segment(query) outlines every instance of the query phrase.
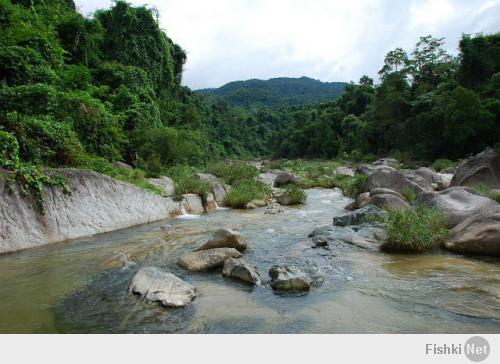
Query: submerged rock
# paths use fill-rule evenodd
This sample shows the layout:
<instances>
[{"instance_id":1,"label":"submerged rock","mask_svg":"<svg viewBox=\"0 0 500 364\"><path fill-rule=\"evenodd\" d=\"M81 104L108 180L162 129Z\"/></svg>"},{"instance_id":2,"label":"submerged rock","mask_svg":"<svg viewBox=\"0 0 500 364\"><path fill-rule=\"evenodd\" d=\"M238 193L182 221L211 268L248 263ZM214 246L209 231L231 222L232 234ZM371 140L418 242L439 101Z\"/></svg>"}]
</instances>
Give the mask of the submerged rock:
<instances>
[{"instance_id":1,"label":"submerged rock","mask_svg":"<svg viewBox=\"0 0 500 364\"><path fill-rule=\"evenodd\" d=\"M166 307L172 307L176 308L183 307L191 303L198 294L195 287L172 274L155 267L143 267L137 272L132 281L129 290L132 293L139 294L144 297L147 301L157 302Z\"/></svg>"},{"instance_id":2,"label":"submerged rock","mask_svg":"<svg viewBox=\"0 0 500 364\"><path fill-rule=\"evenodd\" d=\"M198 251L185 254L177 261L177 265L190 271L207 271L211 269L222 267L225 261L230 258L240 258L241 254L239 251L233 248L216 248L213 249Z\"/></svg>"},{"instance_id":3,"label":"submerged rock","mask_svg":"<svg viewBox=\"0 0 500 364\"><path fill-rule=\"evenodd\" d=\"M285 211L285 210L280 204L274 203L268 206L265 211L264 214L269 214L273 215L275 214L284 213Z\"/></svg>"},{"instance_id":4,"label":"submerged rock","mask_svg":"<svg viewBox=\"0 0 500 364\"><path fill-rule=\"evenodd\" d=\"M227 229L219 229L213 234L211 239L209 240L199 248L195 251L199 251L217 248L233 248L240 251L247 249L247 243L242 237L239 232L233 230Z\"/></svg>"},{"instance_id":5,"label":"submerged rock","mask_svg":"<svg viewBox=\"0 0 500 364\"><path fill-rule=\"evenodd\" d=\"M313 280L311 277L299 269L295 267L291 266L274 266L269 269L269 274L272 279L271 282L271 287L276 290L285 291L297 292L310 290Z\"/></svg>"},{"instance_id":6,"label":"submerged rock","mask_svg":"<svg viewBox=\"0 0 500 364\"><path fill-rule=\"evenodd\" d=\"M342 216L337 216L333 218L333 226L341 226L358 225L367 221L368 220L373 221L377 221L381 219L384 213L381 209L376 206L372 205L367 205L357 210Z\"/></svg>"},{"instance_id":7,"label":"submerged rock","mask_svg":"<svg viewBox=\"0 0 500 364\"><path fill-rule=\"evenodd\" d=\"M260 275L256 267L245 261L241 259L228 258L224 263L223 268L223 275L229 277L254 285L260 283L261 279Z\"/></svg>"},{"instance_id":8,"label":"submerged rock","mask_svg":"<svg viewBox=\"0 0 500 364\"><path fill-rule=\"evenodd\" d=\"M453 228L451 237L444 243L444 247L451 251L459 253L481 255L496 256L500 256L500 204L496 207L479 211Z\"/></svg>"}]
</instances>

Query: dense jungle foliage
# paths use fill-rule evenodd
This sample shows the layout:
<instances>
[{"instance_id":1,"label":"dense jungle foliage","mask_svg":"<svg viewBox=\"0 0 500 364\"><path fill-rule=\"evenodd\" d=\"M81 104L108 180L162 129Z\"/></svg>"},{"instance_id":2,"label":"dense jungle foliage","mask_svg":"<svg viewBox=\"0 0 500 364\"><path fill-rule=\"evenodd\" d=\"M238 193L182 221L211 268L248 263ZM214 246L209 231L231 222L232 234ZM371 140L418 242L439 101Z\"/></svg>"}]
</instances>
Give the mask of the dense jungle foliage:
<instances>
[{"instance_id":1,"label":"dense jungle foliage","mask_svg":"<svg viewBox=\"0 0 500 364\"><path fill-rule=\"evenodd\" d=\"M379 73L382 82L376 86L371 78L363 76L358 83L350 83L338 100L320 105L303 107L293 111L288 110L274 116L281 120L286 120L285 127L274 134L270 149L275 157L295 158L299 157L316 158L344 157L358 160L372 154L394 154L401 159L433 160L439 158L454 159L483 150L487 146L499 145L500 139L500 33L492 35L463 36L459 44L460 54L454 58L443 50L444 40L427 36L421 38L410 54L399 48L387 53L383 67Z\"/></svg>"},{"instance_id":2,"label":"dense jungle foliage","mask_svg":"<svg viewBox=\"0 0 500 364\"><path fill-rule=\"evenodd\" d=\"M302 86L294 89L285 87L289 79L276 79L270 82L279 93L269 105L263 102L266 96L253 91L234 108L234 101L200 95L181 85L183 67L187 53L160 29L157 11L144 7L134 7L120 0L109 9L99 10L90 18L78 13L72 0L0 0L0 167L15 171L23 182L36 187L53 180L41 172L42 167L84 167L115 175L109 163L120 160L145 171L144 175L130 174L120 176L126 180L140 180L146 175L155 176L177 165L204 165L216 159L267 156L294 158L324 158L345 157L360 159L366 155L398 152L403 157L422 159L448 158L453 159L498 143L500 134L500 34L463 37L460 43L460 56L452 57L442 49L443 39L422 37L410 55L399 48L387 54L379 86L365 75L358 83L334 84L335 96L325 92L333 100L341 87L346 87L341 97L323 104L303 105L320 97L317 82L306 78L298 79Z\"/></svg>"},{"instance_id":3,"label":"dense jungle foliage","mask_svg":"<svg viewBox=\"0 0 500 364\"><path fill-rule=\"evenodd\" d=\"M231 106L241 107L249 111L255 111L264 108L276 108L281 107L300 106L315 103L331 101L339 97L347 84L343 82L323 82L306 77L295 78L281 77L267 80L260 80L256 79L231 82L219 88L214 88L198 90L195 92L206 96L211 100L224 100Z\"/></svg>"}]
</instances>

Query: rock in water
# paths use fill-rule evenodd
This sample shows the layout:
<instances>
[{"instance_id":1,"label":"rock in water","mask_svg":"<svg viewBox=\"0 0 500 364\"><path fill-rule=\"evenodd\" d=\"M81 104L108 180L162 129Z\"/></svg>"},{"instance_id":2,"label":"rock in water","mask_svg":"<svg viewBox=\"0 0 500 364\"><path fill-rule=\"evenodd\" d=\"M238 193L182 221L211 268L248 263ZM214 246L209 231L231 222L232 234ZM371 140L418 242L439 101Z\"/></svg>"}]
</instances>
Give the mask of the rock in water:
<instances>
[{"instance_id":1,"label":"rock in water","mask_svg":"<svg viewBox=\"0 0 500 364\"><path fill-rule=\"evenodd\" d=\"M273 215L275 214L284 213L285 211L283 207L280 204L274 203L267 207L264 213L265 214L269 214Z\"/></svg>"},{"instance_id":2,"label":"rock in water","mask_svg":"<svg viewBox=\"0 0 500 364\"><path fill-rule=\"evenodd\" d=\"M234 278L253 285L260 283L261 279L256 267L241 259L228 258L224 263L223 270L223 275L229 277Z\"/></svg>"},{"instance_id":3,"label":"rock in water","mask_svg":"<svg viewBox=\"0 0 500 364\"><path fill-rule=\"evenodd\" d=\"M203 206L202 198L198 195L196 194L186 194L182 195L183 199L180 203L181 205L187 213L191 214L192 213L196 214L200 214L204 212L205 210Z\"/></svg>"},{"instance_id":4,"label":"rock in water","mask_svg":"<svg viewBox=\"0 0 500 364\"><path fill-rule=\"evenodd\" d=\"M495 256L500 256L500 204L498 207L479 211L475 214L454 227L450 239L443 244L445 248L454 252L468 254Z\"/></svg>"},{"instance_id":5,"label":"rock in water","mask_svg":"<svg viewBox=\"0 0 500 364\"><path fill-rule=\"evenodd\" d=\"M313 282L312 278L298 268L290 266L274 266L269 269L269 274L272 278L271 283L272 288L276 290L296 292L305 291L309 291Z\"/></svg>"},{"instance_id":6,"label":"rock in water","mask_svg":"<svg viewBox=\"0 0 500 364\"><path fill-rule=\"evenodd\" d=\"M422 195L418 197L417 201L429 207L433 207L438 209L447 217L448 223L448 227L452 227L484 210L482 209L492 208L498 205L494 200L481 195L472 189L467 187L451 187L443 191L437 193L433 192Z\"/></svg>"},{"instance_id":7,"label":"rock in water","mask_svg":"<svg viewBox=\"0 0 500 364\"><path fill-rule=\"evenodd\" d=\"M431 186L424 179L417 175L412 175L408 174L405 176L401 171L386 171L383 170L372 173L369 177L366 184L366 188L370 191L380 188L390 189L399 193L402 194L408 189L414 191L417 196L424 193L432 190ZM409 180L414 177L416 181Z\"/></svg>"},{"instance_id":8,"label":"rock in water","mask_svg":"<svg viewBox=\"0 0 500 364\"><path fill-rule=\"evenodd\" d=\"M211 174L196 173L193 177L198 179L210 186L216 202L221 206L224 204L224 200L226 195L226 188L222 182L215 176Z\"/></svg>"},{"instance_id":9,"label":"rock in water","mask_svg":"<svg viewBox=\"0 0 500 364\"><path fill-rule=\"evenodd\" d=\"M215 232L210 240L209 240L199 248L195 251L199 251L217 248L233 248L239 251L246 250L248 245L246 241L241 237L240 233L233 230L227 229L220 229Z\"/></svg>"},{"instance_id":10,"label":"rock in water","mask_svg":"<svg viewBox=\"0 0 500 364\"><path fill-rule=\"evenodd\" d=\"M381 219L384 213L381 209L376 206L372 205L367 205L360 209L345 215L333 217L333 225L343 227L351 225L358 225L363 223L367 220L375 220L377 221Z\"/></svg>"},{"instance_id":11,"label":"rock in water","mask_svg":"<svg viewBox=\"0 0 500 364\"><path fill-rule=\"evenodd\" d=\"M225 261L230 258L237 258L241 257L241 253L237 250L233 248L215 248L217 249L212 249L188 253L184 255L177 261L177 265L190 271L207 271L211 269L222 267Z\"/></svg>"},{"instance_id":12,"label":"rock in water","mask_svg":"<svg viewBox=\"0 0 500 364\"><path fill-rule=\"evenodd\" d=\"M467 186L474 187L479 185L483 185L492 188L500 188L500 149L486 149L486 150L478 154L457 169L457 170L451 181L451 186Z\"/></svg>"},{"instance_id":13,"label":"rock in water","mask_svg":"<svg viewBox=\"0 0 500 364\"><path fill-rule=\"evenodd\" d=\"M187 306L196 297L197 292L195 287L172 274L155 267L143 267L137 272L132 281L129 290L130 292L144 296L147 301L159 302L164 306L177 308Z\"/></svg>"}]
</instances>

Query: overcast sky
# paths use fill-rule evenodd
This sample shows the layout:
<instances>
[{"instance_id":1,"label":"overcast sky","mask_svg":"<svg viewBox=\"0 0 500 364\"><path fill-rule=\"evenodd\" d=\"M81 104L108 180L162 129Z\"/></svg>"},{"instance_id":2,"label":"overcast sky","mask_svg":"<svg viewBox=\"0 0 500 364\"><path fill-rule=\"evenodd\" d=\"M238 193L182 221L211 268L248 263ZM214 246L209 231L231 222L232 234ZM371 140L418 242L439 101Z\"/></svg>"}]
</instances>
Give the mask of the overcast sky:
<instances>
[{"instance_id":1,"label":"overcast sky","mask_svg":"<svg viewBox=\"0 0 500 364\"><path fill-rule=\"evenodd\" d=\"M194 89L220 86L231 81L255 78L265 79L283 76L297 77L306 76L326 81L343 81L358 80L364 73L375 78L383 62L384 55L390 50L398 46L410 51L420 36L429 34L446 39L446 48L456 55L458 42L462 33L490 33L500 31L500 0L285 0L212 0L204 1L182 0L129 0L130 3L156 7L160 13L160 24L169 36L187 51L188 57L182 82ZM76 0L77 8L86 16L96 9L110 6L111 0Z\"/></svg>"}]
</instances>

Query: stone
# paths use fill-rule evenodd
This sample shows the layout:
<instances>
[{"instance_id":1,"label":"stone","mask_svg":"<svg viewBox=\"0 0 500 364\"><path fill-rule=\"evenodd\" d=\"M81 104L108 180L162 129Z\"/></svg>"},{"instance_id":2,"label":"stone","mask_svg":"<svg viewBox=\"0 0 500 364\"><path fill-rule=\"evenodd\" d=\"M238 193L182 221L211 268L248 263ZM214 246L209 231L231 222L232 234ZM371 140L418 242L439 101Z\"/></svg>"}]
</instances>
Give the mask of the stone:
<instances>
[{"instance_id":1,"label":"stone","mask_svg":"<svg viewBox=\"0 0 500 364\"><path fill-rule=\"evenodd\" d=\"M61 187L45 186L44 190L45 202L45 213L43 214L35 207L31 198L23 193L17 184L12 185L12 190L8 184L10 172L0 171L0 254L62 241L90 236L174 217L180 213L179 205L170 198L151 193L129 183L123 182L90 170L68 169L56 169L52 172L65 176L67 186L72 193L66 194Z\"/></svg>"},{"instance_id":2,"label":"stone","mask_svg":"<svg viewBox=\"0 0 500 364\"><path fill-rule=\"evenodd\" d=\"M284 185L296 182L298 178L295 174L285 171L283 171L276 176L274 185L277 187L284 186Z\"/></svg>"},{"instance_id":3,"label":"stone","mask_svg":"<svg viewBox=\"0 0 500 364\"><path fill-rule=\"evenodd\" d=\"M326 236L321 234L319 235L315 235L312 240L314 245L314 247L328 247L328 240Z\"/></svg>"},{"instance_id":4,"label":"stone","mask_svg":"<svg viewBox=\"0 0 500 364\"><path fill-rule=\"evenodd\" d=\"M337 216L333 218L333 226L341 226L358 225L370 220L370 221L383 219L382 218L384 214L382 210L376 206L372 205L367 205L357 210L342 216Z\"/></svg>"},{"instance_id":5,"label":"stone","mask_svg":"<svg viewBox=\"0 0 500 364\"><path fill-rule=\"evenodd\" d=\"M337 167L335 171L335 174L340 175L351 177L354 177L355 173L355 170L344 166L340 166L342 167Z\"/></svg>"},{"instance_id":6,"label":"stone","mask_svg":"<svg viewBox=\"0 0 500 364\"><path fill-rule=\"evenodd\" d=\"M261 278L259 273L256 267L241 259L228 258L224 263L223 268L223 275L229 277L248 283L252 285L260 284Z\"/></svg>"},{"instance_id":7,"label":"stone","mask_svg":"<svg viewBox=\"0 0 500 364\"><path fill-rule=\"evenodd\" d=\"M204 201L203 202L203 206L206 211L214 210L217 209L218 206L213 194L212 193L208 193Z\"/></svg>"},{"instance_id":8,"label":"stone","mask_svg":"<svg viewBox=\"0 0 500 364\"><path fill-rule=\"evenodd\" d=\"M121 161L115 161L113 164L113 165L115 168L124 169L133 169L133 167L128 164Z\"/></svg>"},{"instance_id":9,"label":"stone","mask_svg":"<svg viewBox=\"0 0 500 364\"><path fill-rule=\"evenodd\" d=\"M271 287L276 290L294 292L309 291L313 282L312 278L297 268L292 266L274 266L269 269L269 274L271 278Z\"/></svg>"},{"instance_id":10,"label":"stone","mask_svg":"<svg viewBox=\"0 0 500 364\"><path fill-rule=\"evenodd\" d=\"M472 189L467 187L451 187L440 192L432 192L422 195L417 198L417 202L421 203L429 207L438 209L445 215L448 221L448 227L452 227L472 216L476 215L484 209L497 206L497 203L493 200L481 195Z\"/></svg>"},{"instance_id":11,"label":"stone","mask_svg":"<svg viewBox=\"0 0 500 364\"><path fill-rule=\"evenodd\" d=\"M379 165L386 166L395 165L399 165L399 161L393 158L382 158L373 162L372 165L376 165L375 166Z\"/></svg>"},{"instance_id":12,"label":"stone","mask_svg":"<svg viewBox=\"0 0 500 364\"><path fill-rule=\"evenodd\" d=\"M459 167L453 177L450 186L463 186L476 187L482 185L491 188L500 188L500 149L487 149L470 159Z\"/></svg>"},{"instance_id":13,"label":"stone","mask_svg":"<svg viewBox=\"0 0 500 364\"><path fill-rule=\"evenodd\" d=\"M219 229L213 234L211 239L209 240L199 248L195 251L199 251L217 248L233 248L240 251L246 250L248 245L246 241L242 237L239 232L229 229Z\"/></svg>"},{"instance_id":14,"label":"stone","mask_svg":"<svg viewBox=\"0 0 500 364\"><path fill-rule=\"evenodd\" d=\"M211 174L197 173L193 176L199 179L209 185L214 196L216 202L221 206L223 206L227 190L226 186L215 176Z\"/></svg>"},{"instance_id":15,"label":"stone","mask_svg":"<svg viewBox=\"0 0 500 364\"><path fill-rule=\"evenodd\" d=\"M452 229L451 236L444 244L445 248L456 253L492 256L500 256L500 205L495 206L497 207L482 210L458 224Z\"/></svg>"},{"instance_id":16,"label":"stone","mask_svg":"<svg viewBox=\"0 0 500 364\"><path fill-rule=\"evenodd\" d=\"M170 178L166 176L162 176L158 178L152 178L148 179L149 182L162 190L162 194L165 196L171 196L175 194L175 186L174 181Z\"/></svg>"},{"instance_id":17,"label":"stone","mask_svg":"<svg viewBox=\"0 0 500 364\"><path fill-rule=\"evenodd\" d=\"M272 187L274 186L277 174L267 172L265 173L260 173L258 177L259 180L263 183L270 187Z\"/></svg>"},{"instance_id":18,"label":"stone","mask_svg":"<svg viewBox=\"0 0 500 364\"><path fill-rule=\"evenodd\" d=\"M389 211L400 210L405 210L411 206L403 199L394 194L389 193L387 194L377 194L369 198L361 207L368 205L373 205L385 210Z\"/></svg>"},{"instance_id":19,"label":"stone","mask_svg":"<svg viewBox=\"0 0 500 364\"><path fill-rule=\"evenodd\" d=\"M362 224L362 225L346 227L331 226L317 227L309 234L309 237L323 241L325 240L329 243L341 243L351 245L363 249L374 251L379 251L379 249L386 237L386 232L384 227L371 224Z\"/></svg>"},{"instance_id":20,"label":"stone","mask_svg":"<svg viewBox=\"0 0 500 364\"><path fill-rule=\"evenodd\" d=\"M392 167L384 165L375 165L363 164L356 169L356 173L363 174L369 176L374 173L378 171L385 171L389 172L396 171L396 169Z\"/></svg>"},{"instance_id":21,"label":"stone","mask_svg":"<svg viewBox=\"0 0 500 364\"><path fill-rule=\"evenodd\" d=\"M405 199L403 195L397 192L387 188L375 188L368 193L369 197L371 197L382 194L390 194L400 198L404 200Z\"/></svg>"},{"instance_id":22,"label":"stone","mask_svg":"<svg viewBox=\"0 0 500 364\"><path fill-rule=\"evenodd\" d=\"M182 195L182 199L183 198L180 203L180 204L184 209L186 213L191 214L199 214L204 212L205 210L203 206L202 198L199 195L195 194L186 194Z\"/></svg>"},{"instance_id":23,"label":"stone","mask_svg":"<svg viewBox=\"0 0 500 364\"><path fill-rule=\"evenodd\" d=\"M404 194L407 189L414 191L417 196L422 194L426 192L432 191L432 189L426 181L426 187L420 185L409 179L400 171L377 171L369 176L366 185L366 189L369 191L379 188L386 188L397 192L400 194Z\"/></svg>"},{"instance_id":24,"label":"stone","mask_svg":"<svg viewBox=\"0 0 500 364\"><path fill-rule=\"evenodd\" d=\"M279 204L277 203L273 203L269 205L264 212L264 214L271 214L271 215L283 213L285 212L285 209Z\"/></svg>"},{"instance_id":25,"label":"stone","mask_svg":"<svg viewBox=\"0 0 500 364\"><path fill-rule=\"evenodd\" d=\"M217 248L213 249L198 251L185 254L177 261L177 265L192 272L201 271L208 271L208 270L222 267L226 259L233 258L240 258L241 254L239 251L233 248Z\"/></svg>"},{"instance_id":26,"label":"stone","mask_svg":"<svg viewBox=\"0 0 500 364\"><path fill-rule=\"evenodd\" d=\"M135 275L128 290L132 293L141 295L148 301L157 302L166 307L178 308L183 307L191 303L197 295L197 291L195 287L172 274L155 267L143 267Z\"/></svg>"}]
</instances>

